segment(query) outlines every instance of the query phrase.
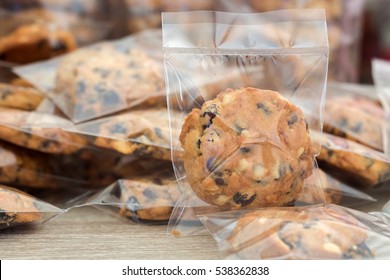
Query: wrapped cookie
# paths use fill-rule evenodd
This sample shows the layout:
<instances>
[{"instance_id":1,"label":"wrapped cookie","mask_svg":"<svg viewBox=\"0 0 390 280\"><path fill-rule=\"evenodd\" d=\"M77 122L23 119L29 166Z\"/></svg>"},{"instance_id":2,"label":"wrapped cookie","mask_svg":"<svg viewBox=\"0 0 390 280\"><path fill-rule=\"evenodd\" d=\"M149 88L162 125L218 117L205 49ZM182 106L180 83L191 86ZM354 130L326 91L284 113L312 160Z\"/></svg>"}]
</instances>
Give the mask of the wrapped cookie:
<instances>
[{"instance_id":1,"label":"wrapped cookie","mask_svg":"<svg viewBox=\"0 0 390 280\"><path fill-rule=\"evenodd\" d=\"M111 150L118 152L124 155L131 155L143 157L150 157L163 160L171 161L171 154L169 136L169 128L168 113L165 108L155 108L151 109L139 109L92 121L73 126L73 131L86 136L89 142L94 146Z\"/></svg>"},{"instance_id":2,"label":"wrapped cookie","mask_svg":"<svg viewBox=\"0 0 390 280\"><path fill-rule=\"evenodd\" d=\"M390 126L389 122L390 118L390 83L388 79L390 72L390 62L382 60L376 59L372 63L372 72L373 70L372 76L373 76L377 93L385 112L385 121L383 125L383 138L384 150L386 154L390 156Z\"/></svg>"},{"instance_id":3,"label":"wrapped cookie","mask_svg":"<svg viewBox=\"0 0 390 280\"><path fill-rule=\"evenodd\" d=\"M321 151L317 158L320 167L330 172L334 175L350 182L354 185L360 186L365 188L369 188L377 185L390 179L390 158L384 154L365 146L350 140L325 133L321 134L312 132L313 143L321 143Z\"/></svg>"},{"instance_id":4,"label":"wrapped cookie","mask_svg":"<svg viewBox=\"0 0 390 280\"><path fill-rule=\"evenodd\" d=\"M388 125L386 119L385 112L376 99L375 89L349 84L329 83L327 87L327 98L325 108L324 131L335 135L347 138L375 149L382 152L384 147L383 142L384 134Z\"/></svg>"},{"instance_id":5,"label":"wrapped cookie","mask_svg":"<svg viewBox=\"0 0 390 280\"><path fill-rule=\"evenodd\" d=\"M200 216L201 220L218 243L220 249L227 259L351 259L388 259L390 252L390 232L386 223L376 216L331 204L291 208L271 208L254 211L241 211L211 214Z\"/></svg>"},{"instance_id":6,"label":"wrapped cookie","mask_svg":"<svg viewBox=\"0 0 390 280\"><path fill-rule=\"evenodd\" d=\"M0 230L1 230L15 226L22 226L40 224L62 213L63 211L56 207L20 191L6 186L0 185Z\"/></svg>"},{"instance_id":7,"label":"wrapped cookie","mask_svg":"<svg viewBox=\"0 0 390 280\"><path fill-rule=\"evenodd\" d=\"M236 209L251 209L261 207L298 205L300 196L307 192L314 204L323 202L322 189L316 183L305 186L305 181L312 173L314 158L310 142L310 129L320 128L321 120L306 117L300 107L310 102L313 115L320 115L323 90L326 77L327 47L326 25L323 11L317 10L310 11L297 10L293 11L280 11L263 14L235 14L215 12L163 13L163 41L168 107L171 123L171 146L173 157L176 177L184 193L176 207L184 209L188 206L213 207L223 210ZM180 220L185 211L174 211L178 216L172 215L171 231L182 231ZM235 73L232 81L229 73ZM214 86L205 88L205 83ZM233 88L226 88L227 83Z\"/></svg>"},{"instance_id":8,"label":"wrapped cookie","mask_svg":"<svg viewBox=\"0 0 390 280\"><path fill-rule=\"evenodd\" d=\"M319 175L320 183L324 193L318 193L319 195L323 195L326 203L340 205L349 207L372 202L377 200L367 194L340 181L324 171L319 168L312 176ZM308 204L312 204L313 197L306 197L303 194L300 198L301 201ZM314 182L315 178L309 178Z\"/></svg>"},{"instance_id":9,"label":"wrapped cookie","mask_svg":"<svg viewBox=\"0 0 390 280\"><path fill-rule=\"evenodd\" d=\"M41 63L14 69L20 76L34 84L40 90L47 92L56 105L74 122L82 122L114 113L141 105L145 107L165 106L166 102L160 49L161 43L161 30L152 30L111 42L105 42L81 49L68 55Z\"/></svg>"},{"instance_id":10,"label":"wrapped cookie","mask_svg":"<svg viewBox=\"0 0 390 280\"><path fill-rule=\"evenodd\" d=\"M181 194L180 188L176 181L172 168L168 166L168 168L164 168L157 171L149 170L149 174L145 176L138 176L131 179L124 180L120 180L83 202L82 204L94 206L106 212L126 218L136 223L167 224L173 209Z\"/></svg>"}]
</instances>

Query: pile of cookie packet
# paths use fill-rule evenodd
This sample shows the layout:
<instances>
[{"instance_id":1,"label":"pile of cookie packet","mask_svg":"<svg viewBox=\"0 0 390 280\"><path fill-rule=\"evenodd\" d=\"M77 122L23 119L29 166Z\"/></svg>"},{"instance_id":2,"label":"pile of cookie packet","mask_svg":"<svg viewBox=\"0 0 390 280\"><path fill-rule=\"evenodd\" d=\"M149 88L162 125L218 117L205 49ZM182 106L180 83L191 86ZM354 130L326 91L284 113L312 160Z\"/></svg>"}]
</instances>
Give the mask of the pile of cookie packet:
<instances>
[{"instance_id":1,"label":"pile of cookie packet","mask_svg":"<svg viewBox=\"0 0 390 280\"><path fill-rule=\"evenodd\" d=\"M389 96L385 76L386 62L377 62L374 75L378 84L377 91L370 87L327 82L329 52L326 19L324 10L284 10L257 14L209 12L164 13L162 18L163 28L146 30L118 40L101 42L73 51L63 37L25 36L27 24L0 38L0 59L8 61L1 64L0 91L0 214L0 230L17 225L37 225L65 212L73 206L92 205L136 223L168 224L168 231L175 235L203 234L207 228L228 258L298 259L389 258L390 238L389 216L384 213L365 213L349 208L375 199L363 192L369 188L387 188L390 177ZM47 60L16 66L8 63L23 63L31 59L32 54L42 54ZM54 50L67 53L59 57L44 43L51 42L51 38L62 41Z\"/></svg>"}]
</instances>

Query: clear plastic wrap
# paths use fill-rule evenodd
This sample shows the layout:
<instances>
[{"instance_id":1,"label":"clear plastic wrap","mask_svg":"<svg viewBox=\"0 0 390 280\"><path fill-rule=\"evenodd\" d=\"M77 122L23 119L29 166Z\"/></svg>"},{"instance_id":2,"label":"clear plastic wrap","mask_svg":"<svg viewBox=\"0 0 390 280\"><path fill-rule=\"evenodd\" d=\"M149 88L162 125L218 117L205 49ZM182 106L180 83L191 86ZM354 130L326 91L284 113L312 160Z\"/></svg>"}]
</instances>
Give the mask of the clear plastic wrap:
<instances>
[{"instance_id":1,"label":"clear plastic wrap","mask_svg":"<svg viewBox=\"0 0 390 280\"><path fill-rule=\"evenodd\" d=\"M147 107L164 106L166 104L161 56L161 30L153 30L144 32L115 41L105 42L81 49L60 58L15 69L16 73L33 84L43 92L47 92L56 105L74 122L86 121L140 105Z\"/></svg>"},{"instance_id":2,"label":"clear plastic wrap","mask_svg":"<svg viewBox=\"0 0 390 280\"><path fill-rule=\"evenodd\" d=\"M311 9L325 8L328 28L329 48L329 66L328 79L343 82L358 82L360 61L359 60L362 31L363 14L365 0L359 0L287 0L237 0L233 1L225 0L218 0L218 9L223 11L232 12L267 12L275 10L304 8Z\"/></svg>"},{"instance_id":3,"label":"clear plastic wrap","mask_svg":"<svg viewBox=\"0 0 390 280\"><path fill-rule=\"evenodd\" d=\"M128 12L128 30L131 32L137 32L145 29L152 28L156 28L161 26L161 12L178 12L200 10L213 10L215 7L215 0L200 0L196 1L186 0L125 0Z\"/></svg>"},{"instance_id":4,"label":"clear plastic wrap","mask_svg":"<svg viewBox=\"0 0 390 280\"><path fill-rule=\"evenodd\" d=\"M373 76L377 93L385 112L385 117L386 121L383 126L383 138L384 150L386 154L390 156L390 96L390 83L389 79L390 75L390 62L382 60L374 59L372 65L373 72L372 75Z\"/></svg>"},{"instance_id":5,"label":"clear plastic wrap","mask_svg":"<svg viewBox=\"0 0 390 280\"><path fill-rule=\"evenodd\" d=\"M149 174L141 177L137 177L127 180L119 180L110 186L89 198L83 201L82 205L90 205L116 216L123 217L137 223L160 224L167 224L172 211L181 194L180 188L175 179L171 166L166 166L156 171L150 170Z\"/></svg>"},{"instance_id":6,"label":"clear plastic wrap","mask_svg":"<svg viewBox=\"0 0 390 280\"><path fill-rule=\"evenodd\" d=\"M334 175L344 180L350 181L352 185L356 185L361 187L368 188L375 186L390 179L390 158L384 154L368 147L347 139L325 133L321 134L312 132L312 137L313 143L321 142L321 151L317 159L320 167L330 172Z\"/></svg>"},{"instance_id":7,"label":"clear plastic wrap","mask_svg":"<svg viewBox=\"0 0 390 280\"><path fill-rule=\"evenodd\" d=\"M0 185L0 231L14 226L19 226L34 225L43 223L62 213L62 210L54 206L18 190L6 186Z\"/></svg>"},{"instance_id":8,"label":"clear plastic wrap","mask_svg":"<svg viewBox=\"0 0 390 280\"><path fill-rule=\"evenodd\" d=\"M334 83L329 83L327 87L327 98L325 108L324 131L335 135L350 139L380 151L383 151L383 131L387 130L388 125L383 108L378 103L374 89L361 88L357 85Z\"/></svg>"},{"instance_id":9,"label":"clear plastic wrap","mask_svg":"<svg viewBox=\"0 0 390 280\"><path fill-rule=\"evenodd\" d=\"M324 205L290 208L271 208L254 211L244 211L230 212L202 215L200 219L210 232L217 242L226 259L386 259L390 258L390 231L388 225L376 216L335 205Z\"/></svg>"},{"instance_id":10,"label":"clear plastic wrap","mask_svg":"<svg viewBox=\"0 0 390 280\"><path fill-rule=\"evenodd\" d=\"M388 213L386 214L390 214L390 199L385 205L383 208L383 212Z\"/></svg>"},{"instance_id":11,"label":"clear plastic wrap","mask_svg":"<svg viewBox=\"0 0 390 280\"><path fill-rule=\"evenodd\" d=\"M309 129L321 129L321 120L305 117L300 108L307 103L311 104L312 115L321 115L327 65L327 41L325 17L322 10L294 10L272 12L261 14L236 14L216 12L163 13L163 41L168 105L171 123L171 149L178 152L173 154L176 177L184 193L172 216L171 231L180 226L180 216L185 213L185 208L203 207L227 209L254 208L264 206L297 205L301 194L309 191L311 197L320 199L312 203L321 203L324 197L313 194L322 191L318 184L304 188L304 180L311 174L314 158L310 145Z\"/></svg>"}]
</instances>

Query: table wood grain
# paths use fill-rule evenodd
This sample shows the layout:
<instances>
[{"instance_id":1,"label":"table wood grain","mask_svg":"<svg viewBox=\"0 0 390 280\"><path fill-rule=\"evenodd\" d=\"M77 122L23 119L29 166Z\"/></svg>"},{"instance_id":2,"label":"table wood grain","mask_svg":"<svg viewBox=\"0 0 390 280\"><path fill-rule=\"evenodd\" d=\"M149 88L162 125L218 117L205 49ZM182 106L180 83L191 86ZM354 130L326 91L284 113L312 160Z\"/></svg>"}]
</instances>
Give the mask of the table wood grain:
<instances>
[{"instance_id":1,"label":"table wood grain","mask_svg":"<svg viewBox=\"0 0 390 280\"><path fill-rule=\"evenodd\" d=\"M43 225L32 228L13 228L0 232L0 259L206 259L222 259L214 240L208 235L176 237L167 234L166 226L137 225L122 219L114 217L91 207L74 209ZM390 184L370 191L371 195L379 200L376 202L362 205L356 208L365 211L380 211L383 206L390 198Z\"/></svg>"}]
</instances>

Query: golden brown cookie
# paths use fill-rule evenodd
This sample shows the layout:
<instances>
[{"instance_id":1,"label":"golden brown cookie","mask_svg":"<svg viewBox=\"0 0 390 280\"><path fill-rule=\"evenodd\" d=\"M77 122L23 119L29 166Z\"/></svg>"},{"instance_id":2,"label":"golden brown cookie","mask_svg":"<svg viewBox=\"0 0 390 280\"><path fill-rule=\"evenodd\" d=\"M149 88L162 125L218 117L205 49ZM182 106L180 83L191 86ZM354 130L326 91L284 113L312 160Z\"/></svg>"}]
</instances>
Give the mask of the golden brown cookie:
<instances>
[{"instance_id":1,"label":"golden brown cookie","mask_svg":"<svg viewBox=\"0 0 390 280\"><path fill-rule=\"evenodd\" d=\"M43 99L44 97L41 92L33 88L26 87L16 86L9 84L0 83L0 106L13 108L25 110L33 110L37 108Z\"/></svg>"},{"instance_id":2,"label":"golden brown cookie","mask_svg":"<svg viewBox=\"0 0 390 280\"><path fill-rule=\"evenodd\" d=\"M390 179L390 159L383 154L372 149L347 139L325 133L323 133L320 141L318 133L313 138L314 142L321 141L321 151L317 159L321 167L334 169L343 173L345 177L364 187L372 187L379 183Z\"/></svg>"},{"instance_id":3,"label":"golden brown cookie","mask_svg":"<svg viewBox=\"0 0 390 280\"><path fill-rule=\"evenodd\" d=\"M34 203L35 199L27 194L15 189L7 187L0 185L0 229L8 227L13 225L29 223L33 222L38 221L43 217L40 211Z\"/></svg>"},{"instance_id":4,"label":"golden brown cookie","mask_svg":"<svg viewBox=\"0 0 390 280\"><path fill-rule=\"evenodd\" d=\"M0 111L0 139L7 141L19 146L47 153L60 154L69 154L77 151L84 147L87 143L87 140L83 136L68 132L58 127L62 125L66 126L69 124L67 120L51 115L30 113L30 112L18 110L1 108ZM31 124L38 123L45 124L41 127L35 125L29 126L31 121Z\"/></svg>"},{"instance_id":5,"label":"golden brown cookie","mask_svg":"<svg viewBox=\"0 0 390 280\"><path fill-rule=\"evenodd\" d=\"M165 103L165 94L164 81L162 75L162 70L157 62L153 60L140 50L135 49L119 50L104 44L94 48L84 49L69 55L62 60L58 68L56 80L55 93L56 104L73 120L77 122L91 119L102 116L141 104L146 104L153 107L157 104Z\"/></svg>"},{"instance_id":6,"label":"golden brown cookie","mask_svg":"<svg viewBox=\"0 0 390 280\"><path fill-rule=\"evenodd\" d=\"M76 127L76 131L82 134L94 136L92 141L95 146L108 149L113 150L125 155L132 155L144 157L151 157L164 160L170 160L171 158L168 113L164 107L160 109L148 109L132 111L109 117L81 124Z\"/></svg>"},{"instance_id":7,"label":"golden brown cookie","mask_svg":"<svg viewBox=\"0 0 390 280\"><path fill-rule=\"evenodd\" d=\"M260 210L246 214L237 221L232 233L227 240L231 248L231 253L235 253L238 258L245 259L363 259L375 257L365 242L367 238L366 231L355 218L332 206L311 206L313 207L295 208L284 208Z\"/></svg>"},{"instance_id":8,"label":"golden brown cookie","mask_svg":"<svg viewBox=\"0 0 390 280\"><path fill-rule=\"evenodd\" d=\"M339 97L333 97L328 99L326 104L325 113L324 131L332 134L350 139L378 150L383 150L382 135L382 123L384 120L384 114L383 109L372 100L359 96L341 96Z\"/></svg>"},{"instance_id":9,"label":"golden brown cookie","mask_svg":"<svg viewBox=\"0 0 390 280\"><path fill-rule=\"evenodd\" d=\"M47 59L73 50L76 48L76 44L75 40L70 32L60 29L54 30L50 30L48 26L36 23L34 24L22 25L6 36L0 37L0 60L2 60L22 64Z\"/></svg>"},{"instance_id":10,"label":"golden brown cookie","mask_svg":"<svg viewBox=\"0 0 390 280\"><path fill-rule=\"evenodd\" d=\"M137 222L147 221L152 222L167 222L171 215L173 209L181 194L180 187L176 181L172 170L164 172L161 172L147 176L139 177L129 180L120 180L120 199L123 204L120 210L120 215L127 217Z\"/></svg>"},{"instance_id":11,"label":"golden brown cookie","mask_svg":"<svg viewBox=\"0 0 390 280\"><path fill-rule=\"evenodd\" d=\"M185 119L180 136L180 141L184 151L183 159L188 181L196 194L205 202L222 207L234 209L286 205L294 202L301 192L304 179L311 174L313 162L311 153L309 132L302 111L279 94L275 92L253 88L244 88L237 90L228 90L219 94L215 99L205 102L200 110L195 108Z\"/></svg>"}]
</instances>

